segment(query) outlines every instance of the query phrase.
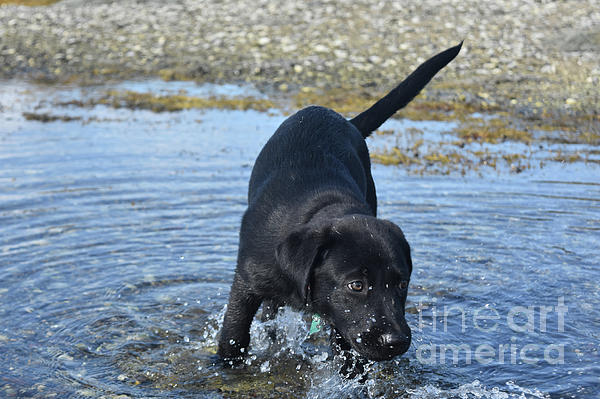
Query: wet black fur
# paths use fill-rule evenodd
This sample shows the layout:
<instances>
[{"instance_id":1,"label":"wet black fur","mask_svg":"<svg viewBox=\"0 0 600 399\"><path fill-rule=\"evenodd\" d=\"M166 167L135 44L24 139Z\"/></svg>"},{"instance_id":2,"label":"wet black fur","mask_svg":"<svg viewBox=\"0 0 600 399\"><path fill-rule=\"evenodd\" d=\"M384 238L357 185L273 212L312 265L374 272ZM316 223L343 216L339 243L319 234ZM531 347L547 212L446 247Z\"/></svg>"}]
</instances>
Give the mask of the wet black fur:
<instances>
[{"instance_id":1,"label":"wet black fur","mask_svg":"<svg viewBox=\"0 0 600 399\"><path fill-rule=\"evenodd\" d=\"M242 219L237 267L219 340L218 354L225 359L239 359L245 354L250 339L249 327L262 302L267 318L272 317L280 306L286 305L320 315L332 328L332 342L339 349L354 349L367 359L384 360L404 353L410 345L411 333L404 316L407 285L412 269L410 248L400 228L391 222L376 218L377 208L376 192L371 174L369 154L364 138L418 94L434 75L457 55L461 44L435 56L423 64L395 89L366 111L349 121L330 109L314 106L303 109L283 122L261 151L254 166L249 184L248 207ZM364 285L361 291L353 291L348 284L358 280Z\"/></svg>"}]
</instances>

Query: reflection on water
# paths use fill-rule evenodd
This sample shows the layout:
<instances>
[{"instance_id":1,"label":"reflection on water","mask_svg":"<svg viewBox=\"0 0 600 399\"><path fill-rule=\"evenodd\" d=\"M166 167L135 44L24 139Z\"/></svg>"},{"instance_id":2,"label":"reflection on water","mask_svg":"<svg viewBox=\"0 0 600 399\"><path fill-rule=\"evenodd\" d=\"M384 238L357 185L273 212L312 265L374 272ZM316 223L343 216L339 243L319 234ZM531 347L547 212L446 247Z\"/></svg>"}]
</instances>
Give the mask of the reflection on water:
<instances>
[{"instance_id":1,"label":"reflection on water","mask_svg":"<svg viewBox=\"0 0 600 399\"><path fill-rule=\"evenodd\" d=\"M4 83L0 98L4 121L0 125L0 376L0 397L306 397L315 398L348 397L481 398L560 397L592 398L598 394L599 376L600 287L598 283L600 227L600 183L597 166L578 164L550 166L527 174L477 177L409 176L398 167L374 166L381 215L401 225L412 246L415 267L407 306L414 339L411 349L402 359L371 365L367 383L342 380L337 373L338 364L327 351L326 331L309 338L307 317L287 310L274 322L253 324L251 349L245 368L226 369L215 359L216 339L235 265L238 232L251 166L259 149L285 117L280 114L214 110L158 114L101 107L70 110L85 121L43 123L24 120L21 114L42 97L84 95L81 90L31 87L18 83ZM435 123L395 122L413 124L426 131L444 129ZM274 324L278 339L272 343L266 333ZM375 137L369 145L385 144L386 137ZM451 345L462 345L455 360ZM122 86L136 88L144 83L132 82Z\"/></svg>"}]
</instances>

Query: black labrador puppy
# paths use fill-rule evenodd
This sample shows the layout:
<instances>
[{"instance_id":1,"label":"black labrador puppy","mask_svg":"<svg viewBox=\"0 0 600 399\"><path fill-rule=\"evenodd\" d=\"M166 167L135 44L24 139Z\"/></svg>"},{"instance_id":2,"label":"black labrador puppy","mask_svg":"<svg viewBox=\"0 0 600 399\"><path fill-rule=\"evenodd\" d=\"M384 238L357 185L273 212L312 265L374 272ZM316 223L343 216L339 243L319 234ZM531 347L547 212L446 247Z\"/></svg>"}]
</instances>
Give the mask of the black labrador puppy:
<instances>
[{"instance_id":1,"label":"black labrador puppy","mask_svg":"<svg viewBox=\"0 0 600 399\"><path fill-rule=\"evenodd\" d=\"M376 218L377 207L375 186L371 174L369 153L364 139L398 110L411 101L432 78L459 53L462 43L438 54L425 62L393 90L370 108L349 121L330 109L316 106L307 107L285 120L259 153L250 178L247 210L242 219L237 267L219 340L218 353L222 359L233 360L242 358L249 344L251 323L261 303L267 318L273 318L279 307L286 305L321 316L324 322L332 325L332 347L344 350L353 349L365 358L372 360L387 360L406 352L411 342L411 331L405 320L405 304L412 267L410 248L400 228L390 221Z\"/></svg>"}]
</instances>

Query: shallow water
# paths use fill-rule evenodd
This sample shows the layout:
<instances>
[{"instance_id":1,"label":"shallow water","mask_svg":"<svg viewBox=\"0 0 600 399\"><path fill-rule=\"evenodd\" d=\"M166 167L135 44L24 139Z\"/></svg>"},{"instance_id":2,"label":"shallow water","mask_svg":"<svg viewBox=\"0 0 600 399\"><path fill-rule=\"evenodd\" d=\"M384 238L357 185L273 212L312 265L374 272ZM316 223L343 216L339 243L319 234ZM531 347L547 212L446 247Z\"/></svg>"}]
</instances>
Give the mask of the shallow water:
<instances>
[{"instance_id":1,"label":"shallow water","mask_svg":"<svg viewBox=\"0 0 600 399\"><path fill-rule=\"evenodd\" d=\"M102 88L43 88L19 82L2 82L0 90L0 333L0 397L261 397L560 398L595 398L600 393L600 279L600 167L586 164L557 164L519 174L489 173L482 176L412 176L399 167L374 165L373 172L379 193L380 215L401 225L412 247L414 268L407 308L414 341L408 353L396 360L372 365L366 384L339 378L336 363L327 352L326 332L308 337L309 318L288 310L274 322L280 341L271 344L264 323L254 322L248 363L243 369L229 370L215 363L215 339L234 271L240 218L245 208L247 183L253 162L260 148L285 117L277 111L268 114L252 111L197 110L158 114L97 106L92 109L66 109L69 115L82 116L82 121L44 123L25 120L20 113L38 107L41 112L53 102L39 99L72 98ZM415 127L438 135L449 128L446 122L391 121L395 128ZM180 83L183 88L236 95L250 93L233 87L200 88ZM172 89L155 83L128 82L121 87L159 91ZM369 146L386 145L387 137L373 137Z\"/></svg>"}]
</instances>

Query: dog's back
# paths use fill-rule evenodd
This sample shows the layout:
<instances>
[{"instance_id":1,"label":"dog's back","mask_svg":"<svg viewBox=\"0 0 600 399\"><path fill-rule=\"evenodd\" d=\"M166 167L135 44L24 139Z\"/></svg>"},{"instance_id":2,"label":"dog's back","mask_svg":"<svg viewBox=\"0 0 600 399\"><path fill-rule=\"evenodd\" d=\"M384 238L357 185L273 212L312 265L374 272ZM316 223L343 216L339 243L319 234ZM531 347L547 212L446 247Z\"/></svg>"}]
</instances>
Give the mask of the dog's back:
<instances>
[{"instance_id":1,"label":"dog's back","mask_svg":"<svg viewBox=\"0 0 600 399\"><path fill-rule=\"evenodd\" d=\"M300 111L290 117L280 126L261 151L254 166L249 185L248 201L250 206L270 196L286 202L307 194L312 190L322 191L328 187L349 190L364 200L367 187L367 177L364 171L369 169L369 157L367 147L361 133L352 124L337 113L327 108L316 106L311 106Z\"/></svg>"}]
</instances>

